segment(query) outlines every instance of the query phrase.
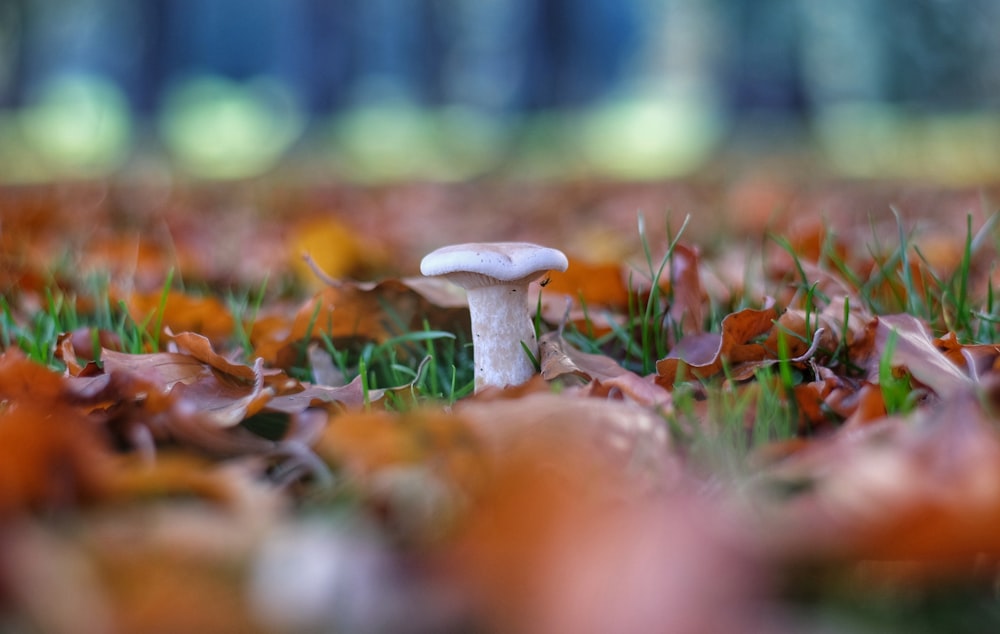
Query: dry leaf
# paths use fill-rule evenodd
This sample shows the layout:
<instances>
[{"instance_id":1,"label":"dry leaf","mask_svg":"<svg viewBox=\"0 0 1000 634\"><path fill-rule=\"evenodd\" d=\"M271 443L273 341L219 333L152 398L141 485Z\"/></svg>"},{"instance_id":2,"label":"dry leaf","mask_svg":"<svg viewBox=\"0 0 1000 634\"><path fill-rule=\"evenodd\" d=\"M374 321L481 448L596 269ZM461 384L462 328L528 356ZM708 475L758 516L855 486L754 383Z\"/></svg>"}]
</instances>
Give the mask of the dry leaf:
<instances>
[{"instance_id":1,"label":"dry leaf","mask_svg":"<svg viewBox=\"0 0 1000 634\"><path fill-rule=\"evenodd\" d=\"M234 334L235 322L228 308L218 299L212 296L193 296L180 291L170 290L165 297L161 291L145 293L133 292L124 299L131 318L137 324L145 325L147 332L157 334L152 332L157 326L166 327L178 332L185 331L197 332L214 341L220 341L230 337Z\"/></svg>"},{"instance_id":2,"label":"dry leaf","mask_svg":"<svg viewBox=\"0 0 1000 634\"><path fill-rule=\"evenodd\" d=\"M947 359L957 367L964 370L975 380L992 370L996 369L997 361L1000 357L1000 345L989 344L969 345L960 343L954 332L949 332L943 337L934 339L933 344Z\"/></svg>"},{"instance_id":3,"label":"dry leaf","mask_svg":"<svg viewBox=\"0 0 1000 634\"><path fill-rule=\"evenodd\" d=\"M940 352L929 335L926 328L916 317L906 314L878 316L875 334L875 354L868 367L868 379L874 383L878 383L878 363L885 351L890 336L895 332L895 345L891 359L893 367L905 367L915 379L931 389L941 398L947 398L970 390L974 383Z\"/></svg>"},{"instance_id":4,"label":"dry leaf","mask_svg":"<svg viewBox=\"0 0 1000 634\"><path fill-rule=\"evenodd\" d=\"M762 309L745 309L729 315L722 320L722 334L700 333L683 337L665 358L657 361L657 383L671 390L682 368L699 378L707 378L722 371L724 363L734 364L750 361L757 361L767 357L768 353L764 346L752 340L769 331L778 317L777 309L771 307Z\"/></svg>"},{"instance_id":5,"label":"dry leaf","mask_svg":"<svg viewBox=\"0 0 1000 634\"><path fill-rule=\"evenodd\" d=\"M673 299L669 309L669 314L673 323L681 324L681 329L684 334L700 333L703 329L704 317L704 294L702 289L699 254L695 248L679 243L674 248L667 277L666 281L670 283L668 291Z\"/></svg>"},{"instance_id":6,"label":"dry leaf","mask_svg":"<svg viewBox=\"0 0 1000 634\"><path fill-rule=\"evenodd\" d=\"M567 295L575 302L582 303L595 310L603 308L617 311L628 309L629 292L622 266L616 263L593 263L575 258L569 258L569 266L565 272L551 271L548 275L548 282L545 287L548 292Z\"/></svg>"},{"instance_id":7,"label":"dry leaf","mask_svg":"<svg viewBox=\"0 0 1000 634\"><path fill-rule=\"evenodd\" d=\"M274 359L280 367L290 367L300 355L299 345L305 342L319 340L321 332L335 342L352 339L382 343L394 336L407 332L423 330L425 322L432 328L452 332L469 331L468 307L455 308L453 301L445 297L449 304L445 306L436 306L421 293L426 293L436 299L441 299L442 288L417 285L419 292L400 280L387 280L376 284L339 283L335 286L328 286L299 308L291 324L269 324L266 330L254 328L253 340L257 354L268 360ZM260 341L260 336L267 336L270 340Z\"/></svg>"},{"instance_id":8,"label":"dry leaf","mask_svg":"<svg viewBox=\"0 0 1000 634\"><path fill-rule=\"evenodd\" d=\"M561 336L560 332L550 332L541 336L538 342L542 378L550 381L558 377L569 374L579 376L585 379L598 382L609 389L615 389L635 402L652 407L669 407L671 401L669 392L654 382L652 378L644 378L623 368L613 360L606 356L581 352L568 344Z\"/></svg>"},{"instance_id":9,"label":"dry leaf","mask_svg":"<svg viewBox=\"0 0 1000 634\"><path fill-rule=\"evenodd\" d=\"M887 418L861 426L848 426L824 439L817 439L775 467L767 477L798 484L799 494L775 508L782 530L776 537L786 540L785 547L839 560L909 561L918 564L923 575L967 573L978 553L1000 553L1000 436L973 394L961 391L953 397L917 411L907 419Z\"/></svg>"},{"instance_id":10,"label":"dry leaf","mask_svg":"<svg viewBox=\"0 0 1000 634\"><path fill-rule=\"evenodd\" d=\"M60 375L26 359L17 349L5 352L0 358L0 518L30 510L55 510L94 500L106 494L109 472L109 455L84 412L74 405L71 393Z\"/></svg>"},{"instance_id":11,"label":"dry leaf","mask_svg":"<svg viewBox=\"0 0 1000 634\"><path fill-rule=\"evenodd\" d=\"M644 430L646 413L618 402L539 393L517 399L462 403L458 411L484 433L490 453L484 480L472 493L470 510L459 519L457 535L443 548L444 561L455 582L487 616L487 622L502 631L553 632L585 632L730 631L737 621L741 631L756 631L743 611L754 603L743 601L763 586L762 569L750 563L753 557L732 529L741 524L705 500L684 494L677 465L667 454L650 451L645 458L635 453L650 444L643 431L630 448L608 441L623 429ZM725 612L717 610L720 601L729 606Z\"/></svg>"}]
</instances>

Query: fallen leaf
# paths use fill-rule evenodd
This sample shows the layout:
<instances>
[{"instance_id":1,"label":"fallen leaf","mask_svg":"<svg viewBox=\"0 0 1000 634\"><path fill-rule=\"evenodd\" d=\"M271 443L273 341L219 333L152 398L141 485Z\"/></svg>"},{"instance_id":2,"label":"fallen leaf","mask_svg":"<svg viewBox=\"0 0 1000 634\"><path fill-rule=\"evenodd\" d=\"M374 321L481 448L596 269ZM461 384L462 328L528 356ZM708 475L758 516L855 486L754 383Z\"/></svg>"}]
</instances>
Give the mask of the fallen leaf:
<instances>
[{"instance_id":1,"label":"fallen leaf","mask_svg":"<svg viewBox=\"0 0 1000 634\"><path fill-rule=\"evenodd\" d=\"M313 287L318 287L323 283L303 260L303 255L308 255L325 275L335 278L364 278L374 270L382 267L387 255L375 242L359 235L334 217L328 214L298 219L290 229L288 250L291 267L301 282Z\"/></svg>"},{"instance_id":2,"label":"fallen leaf","mask_svg":"<svg viewBox=\"0 0 1000 634\"><path fill-rule=\"evenodd\" d=\"M538 343L542 378L550 381L561 376L570 375L580 376L587 380L596 381L610 389L617 389L622 394L634 401L647 406L669 408L671 400L669 392L654 382L651 377L647 379L625 369L608 356L581 352L567 343L557 330L540 336Z\"/></svg>"},{"instance_id":3,"label":"fallen leaf","mask_svg":"<svg viewBox=\"0 0 1000 634\"><path fill-rule=\"evenodd\" d=\"M329 386L313 384L301 384L299 389L275 396L269 399L264 407L265 410L293 414L298 414L311 407L324 407L334 404L338 404L348 407L359 407L365 404L379 401L390 389L376 389L368 390L366 395L361 376L357 376L348 384L341 386ZM408 389L405 386L397 389Z\"/></svg>"},{"instance_id":4,"label":"fallen leaf","mask_svg":"<svg viewBox=\"0 0 1000 634\"><path fill-rule=\"evenodd\" d=\"M174 352L131 354L104 349L100 353L105 374L128 374L136 377L153 387L161 394L169 393L176 384L196 382L201 377L211 375L211 371L204 363L189 355Z\"/></svg>"},{"instance_id":5,"label":"fallen leaf","mask_svg":"<svg viewBox=\"0 0 1000 634\"><path fill-rule=\"evenodd\" d=\"M89 367L95 359L99 359L101 348L120 350L121 342L117 335L108 331L89 328L80 328L68 333L63 333L58 336L54 353L56 358L66 364L68 376L78 376L93 369ZM88 365L80 365L80 359L85 359Z\"/></svg>"},{"instance_id":6,"label":"fallen leaf","mask_svg":"<svg viewBox=\"0 0 1000 634\"><path fill-rule=\"evenodd\" d=\"M976 380L990 371L996 369L998 359L1000 359L1000 345L988 344L960 344L954 332L949 332L943 337L934 339L933 344L946 358L958 368L964 369L970 377Z\"/></svg>"},{"instance_id":7,"label":"fallen leaf","mask_svg":"<svg viewBox=\"0 0 1000 634\"><path fill-rule=\"evenodd\" d=\"M704 295L702 287L699 255L696 249L681 243L674 245L667 277L668 286L667 293L672 299L669 310L669 314L673 323L680 325L683 334L699 333L703 330L704 316Z\"/></svg>"},{"instance_id":8,"label":"fallen leaf","mask_svg":"<svg viewBox=\"0 0 1000 634\"><path fill-rule=\"evenodd\" d=\"M702 497L688 495L674 459L653 449L643 456L636 453L650 448L648 413L620 402L538 393L515 399L463 402L457 411L483 433L489 458L480 485L472 491L468 510L458 518L456 533L439 554L455 583L499 630L543 633L625 631L730 631L730 617L746 632L743 607L755 588L760 589L762 568L750 564L753 556L732 527L745 525ZM614 440L624 429L639 433L630 447ZM733 609L718 611L719 601Z\"/></svg>"},{"instance_id":9,"label":"fallen leaf","mask_svg":"<svg viewBox=\"0 0 1000 634\"><path fill-rule=\"evenodd\" d=\"M52 511L94 501L106 495L110 470L109 453L100 441L95 429L83 410L75 406L70 391L59 374L29 360L15 348L0 355L0 518L27 511Z\"/></svg>"},{"instance_id":10,"label":"fallen leaf","mask_svg":"<svg viewBox=\"0 0 1000 634\"><path fill-rule=\"evenodd\" d=\"M699 378L706 378L721 372L725 363L733 364L764 359L769 354L763 345L752 341L769 331L778 317L778 311L772 306L764 309L745 309L729 315L722 320L722 334L700 333L686 336L680 340L667 356L656 363L657 374L656 383L671 390L682 368Z\"/></svg>"},{"instance_id":11,"label":"fallen leaf","mask_svg":"<svg viewBox=\"0 0 1000 634\"><path fill-rule=\"evenodd\" d=\"M455 411L466 419L483 438L491 451L505 452L523 444L569 451L596 452L610 469L620 469L634 477L636 486L666 487L679 476L679 464L669 452L669 442L665 420L649 409L629 402L597 398L583 398L568 389L558 395L547 392L529 392L516 398L475 398L463 400L456 404Z\"/></svg>"},{"instance_id":12,"label":"fallen leaf","mask_svg":"<svg viewBox=\"0 0 1000 634\"><path fill-rule=\"evenodd\" d=\"M210 372L203 374L196 380L189 382L177 382L171 392L213 424L223 428L235 426L248 417L260 412L273 397L273 392L265 387L263 373L263 361L259 359L252 369L254 377L249 386L243 378L217 372Z\"/></svg>"},{"instance_id":13,"label":"fallen leaf","mask_svg":"<svg viewBox=\"0 0 1000 634\"><path fill-rule=\"evenodd\" d=\"M880 420L886 416L887 412L882 392L879 386L866 382L858 389L856 401L853 411L844 421L844 427L849 428L868 424Z\"/></svg>"},{"instance_id":14,"label":"fallen leaf","mask_svg":"<svg viewBox=\"0 0 1000 634\"><path fill-rule=\"evenodd\" d=\"M199 411L217 427L233 427L245 418L260 411L273 394L273 390L265 386L262 359L258 359L252 367L231 362L216 353L207 338L193 333L174 335L168 331L168 335L182 352L127 354L104 349L101 356L105 374L125 374L135 377L164 395L183 400L195 411Z\"/></svg>"},{"instance_id":15,"label":"fallen leaf","mask_svg":"<svg viewBox=\"0 0 1000 634\"><path fill-rule=\"evenodd\" d=\"M776 512L784 529L776 538L786 540L784 547L834 561L860 562L869 560L911 562L925 579L947 579L956 574L967 575L981 553L1000 553L1000 436L974 395L965 391L914 412L906 418L883 418L863 426L847 426L824 438L817 439L764 474L763 482L785 481L794 484L799 492L763 513Z\"/></svg>"},{"instance_id":16,"label":"fallen leaf","mask_svg":"<svg viewBox=\"0 0 1000 634\"><path fill-rule=\"evenodd\" d=\"M228 308L218 299L212 296L195 296L176 290L169 290L164 297L162 291L145 293L135 292L128 294L124 300L131 318L137 324L143 325L149 334L159 334L152 331L157 327L166 327L178 332L185 331L197 332L214 341L222 341L232 336L235 329L235 322Z\"/></svg>"},{"instance_id":17,"label":"fallen leaf","mask_svg":"<svg viewBox=\"0 0 1000 634\"><path fill-rule=\"evenodd\" d=\"M777 320L777 328L772 329L763 346L777 359L781 348L779 338L784 337L787 358L800 358L812 349L830 352L836 349L839 335L839 324L825 314L811 313L807 315L806 311L798 309L788 309ZM817 332L822 330L817 340Z\"/></svg>"},{"instance_id":18,"label":"fallen leaf","mask_svg":"<svg viewBox=\"0 0 1000 634\"><path fill-rule=\"evenodd\" d=\"M630 292L628 288L622 266L616 263L593 263L576 258L569 258L569 265L566 271L551 271L548 275L548 281L545 286L546 291L556 294L568 295L574 302L583 304L593 309L627 310Z\"/></svg>"},{"instance_id":19,"label":"fallen leaf","mask_svg":"<svg viewBox=\"0 0 1000 634\"><path fill-rule=\"evenodd\" d=\"M895 367L905 367L915 379L931 389L941 398L947 398L971 389L973 382L940 352L929 335L925 326L914 316L907 314L878 316L875 334L875 353L868 365L868 380L874 383L878 383L878 371L879 361L885 352L890 337L895 336L895 344L890 362Z\"/></svg>"},{"instance_id":20,"label":"fallen leaf","mask_svg":"<svg viewBox=\"0 0 1000 634\"><path fill-rule=\"evenodd\" d=\"M224 374L244 382L251 383L257 380L257 373L254 368L240 363L233 362L216 352L209 338L200 334L192 332L183 332L175 335L168 327L165 334L176 347L178 352L189 355L196 360Z\"/></svg>"},{"instance_id":21,"label":"fallen leaf","mask_svg":"<svg viewBox=\"0 0 1000 634\"><path fill-rule=\"evenodd\" d=\"M427 293L436 298L442 291L437 286L430 292L426 284L417 285L419 292L400 280L386 280L375 284L339 283L335 286L328 286L299 308L288 329L277 329L281 340L270 342L265 348L254 340L258 355L270 359L272 353L279 367L290 367L306 348L300 347L311 341L318 341L323 333L336 344L348 339L383 343L402 333L424 330L425 323L432 329L453 332L468 332L470 328L467 305L456 309L450 299L447 306L436 306L421 293Z\"/></svg>"}]
</instances>

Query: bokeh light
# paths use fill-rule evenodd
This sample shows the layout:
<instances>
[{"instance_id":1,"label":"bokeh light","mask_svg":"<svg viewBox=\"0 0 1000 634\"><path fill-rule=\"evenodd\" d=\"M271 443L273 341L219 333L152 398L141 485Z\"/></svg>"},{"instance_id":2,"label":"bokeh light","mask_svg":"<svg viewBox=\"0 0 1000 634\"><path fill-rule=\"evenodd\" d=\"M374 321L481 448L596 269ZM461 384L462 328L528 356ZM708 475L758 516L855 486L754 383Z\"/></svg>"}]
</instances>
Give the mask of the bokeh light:
<instances>
[{"instance_id":1,"label":"bokeh light","mask_svg":"<svg viewBox=\"0 0 1000 634\"><path fill-rule=\"evenodd\" d=\"M20 130L27 146L39 156L45 166L60 176L69 177L99 174L118 168L127 157L132 139L131 114L125 97L114 83L100 76L78 74L56 77L42 85L19 115Z\"/></svg>"},{"instance_id":2,"label":"bokeh light","mask_svg":"<svg viewBox=\"0 0 1000 634\"><path fill-rule=\"evenodd\" d=\"M302 132L303 117L289 90L272 78L260 77L247 82L236 82L215 76L196 76L181 81L168 92L160 120L160 131L165 144L181 168L191 173L208 178L244 178L259 175L276 164Z\"/></svg>"},{"instance_id":3,"label":"bokeh light","mask_svg":"<svg viewBox=\"0 0 1000 634\"><path fill-rule=\"evenodd\" d=\"M327 177L366 182L410 180L459 181L490 174L650 181L696 175L738 157L784 154L793 164L849 178L910 178L963 184L1000 178L1000 42L992 28L1000 18L1000 3L993 0L843 2L835 12L811 2L755 3L744 0L615 0L477 2L472 0L340 3L213 0L161 3L150 0L40 0L36 3L0 3L0 180L19 181L138 173L124 163L166 163L188 177L207 180L252 178L289 166Z\"/></svg>"}]
</instances>

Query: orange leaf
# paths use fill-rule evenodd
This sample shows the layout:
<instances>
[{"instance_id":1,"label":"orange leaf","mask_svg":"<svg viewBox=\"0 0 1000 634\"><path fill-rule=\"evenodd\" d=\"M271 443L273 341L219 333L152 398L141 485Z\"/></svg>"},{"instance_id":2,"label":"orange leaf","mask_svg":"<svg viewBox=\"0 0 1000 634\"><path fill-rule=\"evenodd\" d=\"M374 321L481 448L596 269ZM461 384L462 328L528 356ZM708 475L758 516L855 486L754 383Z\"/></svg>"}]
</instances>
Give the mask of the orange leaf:
<instances>
[{"instance_id":1,"label":"orange leaf","mask_svg":"<svg viewBox=\"0 0 1000 634\"><path fill-rule=\"evenodd\" d=\"M239 424L244 418L260 411L272 395L272 391L264 386L263 362L260 358L252 368L228 362L214 353L204 338L190 333L179 335L182 343L191 344L204 361L191 354L173 353L153 353L132 355L105 350L101 353L105 372L112 375L120 373L134 377L149 385L163 395L170 395L187 403L190 408L218 427L230 427Z\"/></svg>"},{"instance_id":2,"label":"orange leaf","mask_svg":"<svg viewBox=\"0 0 1000 634\"><path fill-rule=\"evenodd\" d=\"M188 332L183 332L175 335L168 329L166 334L177 347L179 352L184 353L218 371L245 382L253 382L258 378L254 369L246 365L232 362L214 351L211 343L207 337L196 333Z\"/></svg>"},{"instance_id":3,"label":"orange leaf","mask_svg":"<svg viewBox=\"0 0 1000 634\"><path fill-rule=\"evenodd\" d=\"M342 283L326 287L299 309L287 332L279 328L271 333L283 338L282 342L269 341L267 353L277 347L276 360L283 368L292 364L297 353L292 344L307 340L318 340L322 332L335 341L354 338L381 343L404 332L423 330L425 318L432 328L456 332L462 330L469 331L468 307L454 308L453 298L446 307L435 305L432 300L442 296L443 290L418 284L412 287L402 280L386 280L379 283ZM432 299L424 296L425 291Z\"/></svg>"},{"instance_id":4,"label":"orange leaf","mask_svg":"<svg viewBox=\"0 0 1000 634\"><path fill-rule=\"evenodd\" d=\"M328 214L298 220L292 227L289 242L289 256L292 268L300 280L316 288L322 283L302 257L306 254L324 274L335 279L355 277L364 278L373 270L380 267L385 258L385 253L373 243L357 235L349 228Z\"/></svg>"},{"instance_id":5,"label":"orange leaf","mask_svg":"<svg viewBox=\"0 0 1000 634\"><path fill-rule=\"evenodd\" d=\"M223 340L233 335L235 322L228 308L218 299L212 296L193 296L180 291L170 290L167 294L162 313L162 327L167 327L175 331L196 331L215 341ZM129 294L125 301L131 318L138 324L146 324L148 331L156 327L156 321L163 297L162 292L136 293Z\"/></svg>"},{"instance_id":6,"label":"orange leaf","mask_svg":"<svg viewBox=\"0 0 1000 634\"><path fill-rule=\"evenodd\" d=\"M772 306L764 309L745 309L729 315L722 320L722 334L700 333L685 336L665 358L657 361L657 383L669 389L673 387L682 365L687 367L695 377L706 378L720 372L726 362L734 364L750 361L758 361L767 357L768 353L764 346L751 341L770 330L778 316L777 310Z\"/></svg>"},{"instance_id":7,"label":"orange leaf","mask_svg":"<svg viewBox=\"0 0 1000 634\"><path fill-rule=\"evenodd\" d=\"M669 311L670 316L674 323L680 323L684 334L701 332L703 328L704 312L704 301L700 271L700 259L696 249L679 243L675 246L670 263L668 280L673 299Z\"/></svg>"},{"instance_id":8,"label":"orange leaf","mask_svg":"<svg viewBox=\"0 0 1000 634\"><path fill-rule=\"evenodd\" d=\"M878 382L878 363L884 353L891 334L895 333L896 341L891 360L892 366L904 366L914 378L931 389L940 397L945 398L970 389L973 383L969 377L962 372L939 351L922 323L914 316L906 314L878 316L875 337L875 356L869 363L868 378L873 382Z\"/></svg>"},{"instance_id":9,"label":"orange leaf","mask_svg":"<svg viewBox=\"0 0 1000 634\"><path fill-rule=\"evenodd\" d=\"M788 309L780 316L777 322L779 327L772 330L763 345L776 359L780 350L779 337L784 336L788 358L795 358L804 354L816 343L821 350L832 351L836 348L839 335L838 325L824 315L812 313L808 323L805 311L797 309ZM815 334L818 328L824 328L819 341L814 343Z\"/></svg>"},{"instance_id":10,"label":"orange leaf","mask_svg":"<svg viewBox=\"0 0 1000 634\"><path fill-rule=\"evenodd\" d=\"M546 291L553 293L561 293L569 296L576 302L583 301L589 307L602 307L616 309L627 309L628 305L629 293L620 264L606 263L595 264L570 257L570 264L565 272L551 271L548 276L550 281L545 287Z\"/></svg>"},{"instance_id":11,"label":"orange leaf","mask_svg":"<svg viewBox=\"0 0 1000 634\"><path fill-rule=\"evenodd\" d=\"M886 416L887 412L881 389L876 385L865 382L858 391L854 410L844 423L845 428L869 424Z\"/></svg>"},{"instance_id":12,"label":"orange leaf","mask_svg":"<svg viewBox=\"0 0 1000 634\"><path fill-rule=\"evenodd\" d=\"M16 512L34 509L51 509L92 500L106 494L109 471L109 455L94 433L92 425L83 412L70 404L70 395L60 375L26 359L19 350L11 350L0 356L0 482L0 518Z\"/></svg>"},{"instance_id":13,"label":"orange leaf","mask_svg":"<svg viewBox=\"0 0 1000 634\"><path fill-rule=\"evenodd\" d=\"M1000 345L988 344L969 345L959 343L955 334L951 332L941 338L937 338L933 342L936 348L950 361L958 368L967 369L973 377L978 377L995 368L997 361L1000 357Z\"/></svg>"}]
</instances>

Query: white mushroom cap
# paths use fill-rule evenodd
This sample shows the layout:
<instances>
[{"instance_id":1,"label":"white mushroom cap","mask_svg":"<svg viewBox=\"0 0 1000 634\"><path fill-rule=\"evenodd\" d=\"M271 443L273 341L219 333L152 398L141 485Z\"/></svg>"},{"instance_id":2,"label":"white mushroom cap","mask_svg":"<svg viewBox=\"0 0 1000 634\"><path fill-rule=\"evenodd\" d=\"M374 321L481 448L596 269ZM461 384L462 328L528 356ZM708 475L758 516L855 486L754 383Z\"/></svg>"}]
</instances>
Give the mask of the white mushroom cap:
<instances>
[{"instance_id":1,"label":"white mushroom cap","mask_svg":"<svg viewBox=\"0 0 1000 634\"><path fill-rule=\"evenodd\" d=\"M495 284L499 282L528 282L547 270L565 271L569 265L566 256L559 250L523 242L496 242L492 243L468 243L442 247L426 255L421 262L420 271L424 276L443 276L464 287L471 288Z\"/></svg>"},{"instance_id":2,"label":"white mushroom cap","mask_svg":"<svg viewBox=\"0 0 1000 634\"><path fill-rule=\"evenodd\" d=\"M537 339L527 303L527 289L530 282L548 270L565 271L568 265L567 257L558 250L521 242L471 243L443 247L425 256L421 263L421 272L428 276L441 276L467 289L474 350L476 392L487 386L501 387L524 383L535 373L535 367L524 350L537 357Z\"/></svg>"}]
</instances>

